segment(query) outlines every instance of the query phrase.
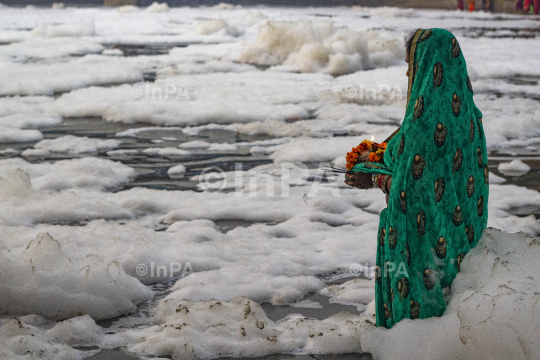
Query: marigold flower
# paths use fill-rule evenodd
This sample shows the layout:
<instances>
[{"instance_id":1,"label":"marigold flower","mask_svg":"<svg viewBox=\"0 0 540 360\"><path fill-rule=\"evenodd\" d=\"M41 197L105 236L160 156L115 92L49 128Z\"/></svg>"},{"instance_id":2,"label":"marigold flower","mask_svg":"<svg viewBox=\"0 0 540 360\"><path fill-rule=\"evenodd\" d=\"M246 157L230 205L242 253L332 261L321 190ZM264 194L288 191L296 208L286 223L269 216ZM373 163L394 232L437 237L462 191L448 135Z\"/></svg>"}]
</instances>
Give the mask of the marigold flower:
<instances>
[{"instance_id":1,"label":"marigold flower","mask_svg":"<svg viewBox=\"0 0 540 360\"><path fill-rule=\"evenodd\" d=\"M371 152L369 155L369 161L372 162L379 162L380 158L380 156L375 152Z\"/></svg>"},{"instance_id":2,"label":"marigold flower","mask_svg":"<svg viewBox=\"0 0 540 360\"><path fill-rule=\"evenodd\" d=\"M357 162L360 154L367 150L373 150L369 155L369 162L379 162L384 154L387 146L386 141L380 144L367 140L363 140L357 147L353 147L351 151L346 155L346 160L347 162L346 166L347 170L351 170Z\"/></svg>"}]
</instances>

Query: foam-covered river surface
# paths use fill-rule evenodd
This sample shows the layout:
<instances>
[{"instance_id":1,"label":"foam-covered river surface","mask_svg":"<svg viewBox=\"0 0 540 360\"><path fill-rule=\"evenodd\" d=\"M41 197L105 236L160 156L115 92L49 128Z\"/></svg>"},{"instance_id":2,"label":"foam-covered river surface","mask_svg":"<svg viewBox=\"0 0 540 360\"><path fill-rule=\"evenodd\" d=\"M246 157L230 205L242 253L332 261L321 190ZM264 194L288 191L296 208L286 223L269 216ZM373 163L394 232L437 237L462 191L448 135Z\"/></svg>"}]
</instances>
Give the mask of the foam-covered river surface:
<instances>
[{"instance_id":1,"label":"foam-covered river surface","mask_svg":"<svg viewBox=\"0 0 540 360\"><path fill-rule=\"evenodd\" d=\"M402 123L407 83L403 36L413 27L444 27L456 34L467 62L477 105L481 110L489 152L490 185L489 226L530 235L540 234L540 17L530 16L387 8L246 8L222 4L216 7L172 8L156 4L148 8L0 8L0 151L2 270L11 276L1 286L5 355L57 356L64 358L123 359L151 356L168 358L371 359L355 338L373 319L373 281L378 213L385 207L384 198L377 190L353 190L343 184L341 175L324 173L322 166L345 167L345 153L365 138L381 141ZM12 339L20 333L37 337L15 347ZM9 318L18 314L22 316L17 324ZM33 273L36 266L43 276Z\"/></svg>"}]
</instances>

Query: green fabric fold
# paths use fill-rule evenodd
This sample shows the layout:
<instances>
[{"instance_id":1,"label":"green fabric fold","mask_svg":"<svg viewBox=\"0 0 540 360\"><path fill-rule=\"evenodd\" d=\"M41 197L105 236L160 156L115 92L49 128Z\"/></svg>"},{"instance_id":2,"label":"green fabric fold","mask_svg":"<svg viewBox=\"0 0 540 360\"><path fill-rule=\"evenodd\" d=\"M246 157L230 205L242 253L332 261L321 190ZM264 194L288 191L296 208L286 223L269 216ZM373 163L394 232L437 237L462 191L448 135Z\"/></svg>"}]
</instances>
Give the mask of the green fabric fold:
<instances>
[{"instance_id":1,"label":"green fabric fold","mask_svg":"<svg viewBox=\"0 0 540 360\"><path fill-rule=\"evenodd\" d=\"M386 166L383 164L379 163L367 162L363 162L365 163L361 163L354 165L352 169L347 172L352 173L372 173L381 174L392 175L392 171Z\"/></svg>"}]
</instances>

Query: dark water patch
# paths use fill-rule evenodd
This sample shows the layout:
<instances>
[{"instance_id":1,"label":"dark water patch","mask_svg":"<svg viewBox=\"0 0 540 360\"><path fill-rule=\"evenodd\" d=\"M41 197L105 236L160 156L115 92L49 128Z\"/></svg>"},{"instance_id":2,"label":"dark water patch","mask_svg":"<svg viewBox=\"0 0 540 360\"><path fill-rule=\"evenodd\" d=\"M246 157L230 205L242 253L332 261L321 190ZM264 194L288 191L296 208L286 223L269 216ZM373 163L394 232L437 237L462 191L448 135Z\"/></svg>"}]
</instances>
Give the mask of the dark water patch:
<instances>
[{"instance_id":1,"label":"dark water patch","mask_svg":"<svg viewBox=\"0 0 540 360\"><path fill-rule=\"evenodd\" d=\"M238 227L242 227L246 228L255 224L277 225L279 223L277 222L256 222L244 220L236 220L232 219L234 220L218 220L214 221L215 224L219 229L222 233L226 233Z\"/></svg>"},{"instance_id":2,"label":"dark water patch","mask_svg":"<svg viewBox=\"0 0 540 360\"><path fill-rule=\"evenodd\" d=\"M139 357L138 356L130 355L126 353L120 348L117 348L113 349L102 349L99 353L85 359L92 360L128 360L139 359Z\"/></svg>"},{"instance_id":3,"label":"dark water patch","mask_svg":"<svg viewBox=\"0 0 540 360\"><path fill-rule=\"evenodd\" d=\"M178 47L186 47L190 45L206 44L202 42L198 42L174 41L169 42L157 42L135 43L125 43L107 44L103 44L109 49L117 49L122 51L123 55L127 57L131 57L143 55L160 55L167 54L172 49Z\"/></svg>"},{"instance_id":4,"label":"dark water patch","mask_svg":"<svg viewBox=\"0 0 540 360\"><path fill-rule=\"evenodd\" d=\"M340 132L336 131L332 133L332 137L346 137L350 136L349 132L348 131L344 131Z\"/></svg>"},{"instance_id":5,"label":"dark water patch","mask_svg":"<svg viewBox=\"0 0 540 360\"><path fill-rule=\"evenodd\" d=\"M373 360L371 354L367 353L363 353L361 354L344 354L322 355L315 354L305 355L279 354L274 354L256 358L258 360L314 360L312 359L321 360ZM246 360L246 358L219 358L215 360ZM249 359L252 360L252 358Z\"/></svg>"},{"instance_id":6,"label":"dark water patch","mask_svg":"<svg viewBox=\"0 0 540 360\"><path fill-rule=\"evenodd\" d=\"M498 90L490 89L486 89L488 90L477 91L474 93L491 94L497 98L501 98L505 97L510 99L519 98L530 99L540 101L540 94L536 91L529 92L519 91L510 91L502 92ZM498 77L492 78L506 83L511 85L526 86L537 86L540 82L540 76L536 75L527 75L519 74L509 78L507 77Z\"/></svg>"},{"instance_id":7,"label":"dark water patch","mask_svg":"<svg viewBox=\"0 0 540 360\"><path fill-rule=\"evenodd\" d=\"M83 227L87 225L90 221L91 220L83 220L79 221L63 222L57 222L59 221L53 222L49 222L46 224L55 225L69 226L78 227Z\"/></svg>"},{"instance_id":8,"label":"dark water patch","mask_svg":"<svg viewBox=\"0 0 540 360\"><path fill-rule=\"evenodd\" d=\"M312 359L321 360L373 360L372 354L365 353L360 354L345 354L323 355L317 355L313 354L307 355L277 354L268 355L256 358L258 360L314 360ZM248 358L218 358L215 360L245 360ZM253 357L248 359L253 360Z\"/></svg>"},{"instance_id":9,"label":"dark water patch","mask_svg":"<svg viewBox=\"0 0 540 360\"><path fill-rule=\"evenodd\" d=\"M525 206L517 208L512 208L508 210L506 210L509 214L521 217L527 217L531 215L531 214L535 216L536 219L540 219L540 204L536 205L533 205Z\"/></svg>"},{"instance_id":10,"label":"dark water patch","mask_svg":"<svg viewBox=\"0 0 540 360\"><path fill-rule=\"evenodd\" d=\"M120 189L119 190L129 189L135 187L144 187L159 190L191 190L204 191L197 187L200 181L192 181L189 179L202 173L227 171L234 171L238 163L242 164L242 170L246 171L261 165L272 163L270 159L246 155L243 156L239 155L232 156L225 154L200 154L198 160L193 160L194 156L186 157L184 161L179 163L170 158L162 157L147 157L142 160L136 161L121 161L136 170L138 174L134 180ZM167 172L169 168L181 164L186 167L186 172L182 178L171 178ZM223 178L212 179L211 183L219 183ZM229 192L235 190L228 187L221 192Z\"/></svg>"},{"instance_id":11,"label":"dark water patch","mask_svg":"<svg viewBox=\"0 0 540 360\"><path fill-rule=\"evenodd\" d=\"M540 101L540 94L529 93L519 92L507 92L503 93L499 91L495 90L489 90L485 91L479 91L475 93L480 94L491 94L495 96L497 98L501 98L506 97L511 99L514 98L521 98L530 99L538 101Z\"/></svg>"},{"instance_id":12,"label":"dark water patch","mask_svg":"<svg viewBox=\"0 0 540 360\"><path fill-rule=\"evenodd\" d=\"M288 316L294 314L299 314L306 317L321 320L325 319L342 311L346 311L355 315L361 315L361 313L356 306L350 305L346 305L330 302L330 297L316 293L310 293L302 300L309 300L320 304L320 308L295 307L291 305L274 305L268 302L261 303L262 307L269 319L276 321L283 319ZM357 277L344 277L334 280L323 280L326 286L335 285L339 285L356 278L368 279L361 274Z\"/></svg>"},{"instance_id":13,"label":"dark water patch","mask_svg":"<svg viewBox=\"0 0 540 360\"><path fill-rule=\"evenodd\" d=\"M104 329L104 333L108 335L119 333L126 329L144 328L153 325L153 320L151 315L151 311L157 304L160 300L164 298L172 292L172 287L178 279L171 279L171 280L147 286L154 292L154 297L139 304L134 312L107 319L97 320L96 324ZM139 359L138 356L128 354L121 347L111 349L102 349L101 352L86 359L101 360L124 360Z\"/></svg>"},{"instance_id":14,"label":"dark water patch","mask_svg":"<svg viewBox=\"0 0 540 360\"><path fill-rule=\"evenodd\" d=\"M476 38L484 37L493 38L518 38L531 39L535 38L540 35L540 27L536 28L525 28L503 27L496 28L492 27L469 27L465 28L455 28L454 30L460 31L463 37Z\"/></svg>"},{"instance_id":15,"label":"dark water patch","mask_svg":"<svg viewBox=\"0 0 540 360\"><path fill-rule=\"evenodd\" d=\"M305 298L305 299L319 303L323 307L319 308L314 308L294 307L290 305L273 305L267 302L261 304L262 307L269 319L276 321L280 320L292 314L300 314L306 317L321 320L325 319L342 311L346 311L358 315L359 313L356 306L348 305L343 305L329 302L329 298L322 295L314 294Z\"/></svg>"},{"instance_id":16,"label":"dark water patch","mask_svg":"<svg viewBox=\"0 0 540 360\"><path fill-rule=\"evenodd\" d=\"M335 17L335 15L329 14L322 14L316 13L314 14L308 14L309 16L320 17L330 18Z\"/></svg>"},{"instance_id":17,"label":"dark water patch","mask_svg":"<svg viewBox=\"0 0 540 360\"><path fill-rule=\"evenodd\" d=\"M504 157L490 158L488 165L491 172L506 179L503 185L511 184L519 186L523 186L540 192L540 157L532 158L521 158L521 161L531 167L530 171L522 175L517 175L513 176L499 172L498 167L499 163L506 163L516 159L516 156L508 156L506 160Z\"/></svg>"},{"instance_id":18,"label":"dark water patch","mask_svg":"<svg viewBox=\"0 0 540 360\"><path fill-rule=\"evenodd\" d=\"M516 75L513 77L505 80L508 82L515 85L535 86L539 84L540 80L540 76L534 75Z\"/></svg>"},{"instance_id":19,"label":"dark water patch","mask_svg":"<svg viewBox=\"0 0 540 360\"><path fill-rule=\"evenodd\" d=\"M144 71L143 74L143 80L146 82L155 82L157 76L157 72L155 71Z\"/></svg>"},{"instance_id":20,"label":"dark water patch","mask_svg":"<svg viewBox=\"0 0 540 360\"><path fill-rule=\"evenodd\" d=\"M107 319L97 320L96 324L104 328L106 333L115 333L124 329L131 329L145 327L154 324L150 312L157 304L160 301L172 292L172 287L179 278L173 278L173 279L149 285L147 285L154 293L154 297L139 304L134 312Z\"/></svg>"},{"instance_id":21,"label":"dark water patch","mask_svg":"<svg viewBox=\"0 0 540 360\"><path fill-rule=\"evenodd\" d=\"M314 360L312 359L321 360L371 360L374 358L368 353L356 354L352 353L350 354L318 355L313 354L309 355L278 354L273 354L256 358L258 360ZM139 356L131 355L125 352L120 348L115 349L100 350L101 352L93 356L85 358L91 360L128 360L139 359ZM229 357L225 358L217 358L214 360L253 360L254 358L234 358ZM168 356L161 356L159 357L152 357L152 359L172 359Z\"/></svg>"},{"instance_id":22,"label":"dark water patch","mask_svg":"<svg viewBox=\"0 0 540 360\"><path fill-rule=\"evenodd\" d=\"M50 126L42 130L45 139L51 139L67 135L87 136L94 138L115 138L116 133L149 126L147 124L135 123L125 124L127 123L105 121L100 117L92 117L72 118L66 117L61 124Z\"/></svg>"},{"instance_id":23,"label":"dark water patch","mask_svg":"<svg viewBox=\"0 0 540 360\"><path fill-rule=\"evenodd\" d=\"M224 129L211 129L201 130L197 135L187 135L179 127L154 127L144 123L127 124L116 122L107 122L100 118L86 117L88 118L66 118L63 123L43 129L44 139L54 139L69 135L106 140L111 139L122 141L119 146L111 150L103 150L96 153L83 153L79 154L61 153L52 153L42 156L27 157L24 159L34 164L46 161L55 161L92 156L120 162L133 168L137 173L136 178L124 186L109 190L114 192L139 186L153 189L166 190L197 190L198 181L192 181L188 179L212 168L221 171L234 171L240 162L242 170L249 170L260 165L268 164L272 162L268 157L261 155L251 155L249 151L250 146L239 146L236 150L228 152L213 152L203 148L187 149L189 154L169 154L147 153L143 151L149 148L179 148L181 144L195 140L204 141L210 144L217 143L239 144L274 138L267 135L247 135ZM9 153L3 154L0 158L5 158L18 156L25 150L33 147L37 142L1 144L0 149L12 148L20 154ZM186 166L186 172L182 178L171 178L167 172L170 168L180 164ZM125 136L115 135L130 129L145 129Z\"/></svg>"},{"instance_id":24,"label":"dark water patch","mask_svg":"<svg viewBox=\"0 0 540 360\"><path fill-rule=\"evenodd\" d=\"M258 69L259 70L264 71L273 66L271 65L262 64L247 62L234 62L240 64L245 64L250 65ZM296 72L294 73L298 73L300 72Z\"/></svg>"},{"instance_id":25,"label":"dark water patch","mask_svg":"<svg viewBox=\"0 0 540 360\"><path fill-rule=\"evenodd\" d=\"M267 158L245 154L244 155L240 154L229 155L225 154L213 154L217 155L201 161L187 161L182 164L198 173L199 173L209 168L218 168L226 172L236 170L239 163L241 163L242 169L245 171L261 165L272 163L273 161Z\"/></svg>"}]
</instances>

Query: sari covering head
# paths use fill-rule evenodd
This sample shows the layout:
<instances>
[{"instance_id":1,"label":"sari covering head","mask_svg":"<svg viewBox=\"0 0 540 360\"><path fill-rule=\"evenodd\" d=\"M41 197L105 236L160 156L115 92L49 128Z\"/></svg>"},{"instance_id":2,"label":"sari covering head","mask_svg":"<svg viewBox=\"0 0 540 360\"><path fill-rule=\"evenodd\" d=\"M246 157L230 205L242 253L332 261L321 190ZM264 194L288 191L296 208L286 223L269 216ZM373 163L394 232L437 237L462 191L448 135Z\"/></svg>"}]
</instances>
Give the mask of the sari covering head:
<instances>
[{"instance_id":1,"label":"sari covering head","mask_svg":"<svg viewBox=\"0 0 540 360\"><path fill-rule=\"evenodd\" d=\"M403 318L425 318L443 315L446 308L445 295L450 294L451 285L467 252L476 245L487 225L488 175L486 142L482 124L482 114L473 102L473 91L459 43L453 34L443 29L418 29L414 36L409 54L409 82L406 113L402 125L389 141L384 156L384 164L366 163L356 165L351 171L384 173L392 175L388 207L381 212L378 236L375 283L376 325L390 328Z\"/></svg>"}]
</instances>

